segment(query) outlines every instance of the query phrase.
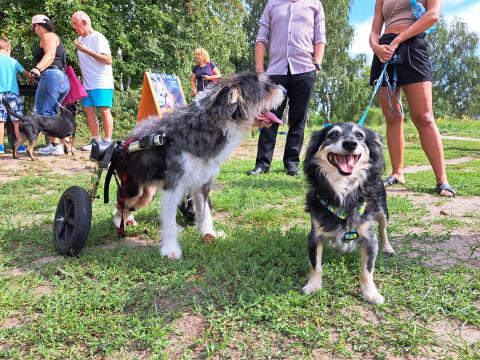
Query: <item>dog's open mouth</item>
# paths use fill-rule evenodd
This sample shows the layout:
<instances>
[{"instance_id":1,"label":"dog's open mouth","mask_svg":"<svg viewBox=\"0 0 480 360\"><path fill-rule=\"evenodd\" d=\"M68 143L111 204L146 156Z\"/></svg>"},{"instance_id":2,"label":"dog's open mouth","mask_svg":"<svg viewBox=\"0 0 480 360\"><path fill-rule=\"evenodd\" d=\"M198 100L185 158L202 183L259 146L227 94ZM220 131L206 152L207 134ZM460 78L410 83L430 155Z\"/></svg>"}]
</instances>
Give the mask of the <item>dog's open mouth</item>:
<instances>
[{"instance_id":1,"label":"dog's open mouth","mask_svg":"<svg viewBox=\"0 0 480 360\"><path fill-rule=\"evenodd\" d=\"M257 117L257 120L268 123L276 123L282 125L283 123L276 115L269 111L263 111L262 114Z\"/></svg>"},{"instance_id":2,"label":"dog's open mouth","mask_svg":"<svg viewBox=\"0 0 480 360\"><path fill-rule=\"evenodd\" d=\"M360 155L348 154L345 155L341 154L337 154L330 152L327 156L328 160L333 166L337 167L338 171L343 175L351 175L355 166L360 158Z\"/></svg>"}]
</instances>

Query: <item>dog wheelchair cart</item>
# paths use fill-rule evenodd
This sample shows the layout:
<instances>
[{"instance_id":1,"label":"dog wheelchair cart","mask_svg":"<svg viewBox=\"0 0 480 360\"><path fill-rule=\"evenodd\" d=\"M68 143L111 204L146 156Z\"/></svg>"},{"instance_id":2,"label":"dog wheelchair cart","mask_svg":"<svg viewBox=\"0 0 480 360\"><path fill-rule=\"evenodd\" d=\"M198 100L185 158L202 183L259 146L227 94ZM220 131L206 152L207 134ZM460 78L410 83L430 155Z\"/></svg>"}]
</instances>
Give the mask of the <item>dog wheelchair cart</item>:
<instances>
[{"instance_id":1,"label":"dog wheelchair cart","mask_svg":"<svg viewBox=\"0 0 480 360\"><path fill-rule=\"evenodd\" d=\"M133 142L125 141L118 141L111 143L101 143L93 142L90 155L90 159L95 162L95 168L91 178L88 191L78 186L72 186L65 190L58 203L53 226L55 247L57 252L62 255L76 255L82 250L86 243L90 231L92 216L92 202L100 197L97 193L103 171L107 170L104 187L104 204L109 203L109 189L110 181L113 176L117 185L117 196L122 203L122 189L125 179L116 170L116 161L126 161L127 155L134 152L154 147L164 147L165 139L163 134L147 136ZM123 237L123 218L119 234ZM122 177L122 183L117 179Z\"/></svg>"}]
</instances>

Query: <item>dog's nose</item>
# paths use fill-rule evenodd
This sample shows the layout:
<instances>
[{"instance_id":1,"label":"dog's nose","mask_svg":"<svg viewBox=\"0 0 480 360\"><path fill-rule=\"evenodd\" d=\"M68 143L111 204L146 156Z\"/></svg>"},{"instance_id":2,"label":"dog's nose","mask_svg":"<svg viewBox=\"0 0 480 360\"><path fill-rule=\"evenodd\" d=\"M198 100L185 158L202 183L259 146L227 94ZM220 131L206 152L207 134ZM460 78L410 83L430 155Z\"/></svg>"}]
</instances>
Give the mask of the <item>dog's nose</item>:
<instances>
[{"instance_id":1,"label":"dog's nose","mask_svg":"<svg viewBox=\"0 0 480 360\"><path fill-rule=\"evenodd\" d=\"M352 140L344 140L342 143L343 148L347 150L347 151L351 151L355 150L358 145L358 143L356 141Z\"/></svg>"},{"instance_id":2,"label":"dog's nose","mask_svg":"<svg viewBox=\"0 0 480 360\"><path fill-rule=\"evenodd\" d=\"M278 86L285 96L287 94L287 90L281 85L278 85Z\"/></svg>"}]
</instances>

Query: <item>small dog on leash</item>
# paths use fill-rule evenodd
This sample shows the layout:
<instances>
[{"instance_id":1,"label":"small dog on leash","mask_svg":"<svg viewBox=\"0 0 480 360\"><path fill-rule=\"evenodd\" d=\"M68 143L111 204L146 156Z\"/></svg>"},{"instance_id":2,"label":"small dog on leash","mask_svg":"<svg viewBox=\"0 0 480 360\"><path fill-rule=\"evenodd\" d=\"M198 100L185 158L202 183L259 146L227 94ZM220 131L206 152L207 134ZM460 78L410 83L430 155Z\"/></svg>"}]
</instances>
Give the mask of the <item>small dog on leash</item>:
<instances>
[{"instance_id":1,"label":"small dog on leash","mask_svg":"<svg viewBox=\"0 0 480 360\"><path fill-rule=\"evenodd\" d=\"M75 136L77 124L75 118L77 109L75 104L72 104L60 107L60 113L55 116L32 115L31 116L16 114L5 100L4 105L7 111L11 116L19 119L20 123L19 129L20 133L20 137L14 145L13 155L14 159L18 159L18 147L28 139L27 152L31 160L35 160L33 154L33 150L36 144L39 134L43 133L48 136L59 138L64 146L64 153L68 155L68 147L70 147L72 155L74 155L75 149Z\"/></svg>"},{"instance_id":2,"label":"small dog on leash","mask_svg":"<svg viewBox=\"0 0 480 360\"><path fill-rule=\"evenodd\" d=\"M311 214L311 231L308 238L308 251L311 267L309 280L303 291L308 294L322 287L322 253L324 243L328 243L343 251L352 251L360 247L361 264L360 279L362 295L367 302L378 304L385 302L373 282L373 273L378 250L378 241L374 226L378 223L379 236L385 253L390 254L395 253L387 237L388 212L386 200L386 192L382 183L381 176L385 168L382 145L379 135L373 131L352 123L337 123L313 134L305 157L304 170L309 186L306 201L306 210Z\"/></svg>"},{"instance_id":3,"label":"small dog on leash","mask_svg":"<svg viewBox=\"0 0 480 360\"><path fill-rule=\"evenodd\" d=\"M206 242L215 239L211 211L208 201L208 196L214 180L220 170L220 166L230 155L243 139L244 133L251 129L253 125L260 125L257 118L262 115L271 122L281 122L269 110L277 107L282 103L284 96L284 89L271 81L267 75L242 72L219 80L206 89L188 106L163 115L162 119L152 118L144 120L133 129L129 140L140 139L150 135L163 134L166 140L165 145L159 148L153 147L128 154L125 161L119 162L116 169L119 174L127 174L124 208L117 202L114 223L116 227L120 227L122 216L126 224L135 222L131 210L138 209L150 203L157 189L163 189L161 210L162 232L161 254L171 259L180 259L182 251L177 239L178 232L176 220L176 209L184 195L188 193L192 196L197 228Z\"/></svg>"}]
</instances>

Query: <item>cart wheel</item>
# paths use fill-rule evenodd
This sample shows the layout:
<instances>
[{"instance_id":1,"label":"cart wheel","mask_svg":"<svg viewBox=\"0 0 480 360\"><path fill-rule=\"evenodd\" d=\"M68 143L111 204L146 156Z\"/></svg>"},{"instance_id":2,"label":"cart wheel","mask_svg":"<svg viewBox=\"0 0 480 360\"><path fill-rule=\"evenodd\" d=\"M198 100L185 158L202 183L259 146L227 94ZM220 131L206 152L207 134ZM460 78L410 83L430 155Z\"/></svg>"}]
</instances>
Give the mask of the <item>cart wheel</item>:
<instances>
[{"instance_id":1,"label":"cart wheel","mask_svg":"<svg viewBox=\"0 0 480 360\"><path fill-rule=\"evenodd\" d=\"M62 255L75 255L79 253L85 245L89 234L91 224L92 212L92 204L88 192L83 188L76 186L72 186L63 193L58 203L54 223L54 235L55 247L58 253Z\"/></svg>"}]
</instances>

